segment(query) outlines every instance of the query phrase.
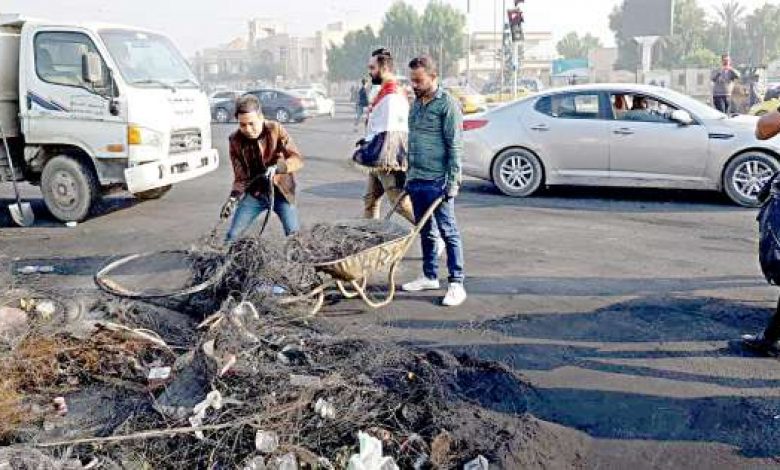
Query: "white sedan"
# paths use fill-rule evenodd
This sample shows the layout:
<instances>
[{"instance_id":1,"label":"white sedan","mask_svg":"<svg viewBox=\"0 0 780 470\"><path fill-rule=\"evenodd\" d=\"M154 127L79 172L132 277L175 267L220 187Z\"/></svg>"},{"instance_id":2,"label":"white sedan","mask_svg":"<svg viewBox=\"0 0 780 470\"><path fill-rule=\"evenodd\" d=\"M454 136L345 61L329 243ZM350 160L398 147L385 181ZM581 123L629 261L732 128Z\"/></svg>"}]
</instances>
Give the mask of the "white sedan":
<instances>
[{"instance_id":1,"label":"white sedan","mask_svg":"<svg viewBox=\"0 0 780 470\"><path fill-rule=\"evenodd\" d=\"M529 196L543 186L558 185L581 185L692 189L722 191L737 204L749 207L757 206L757 192L780 167L780 138L762 142L755 138L756 117L749 116L729 117L690 97L668 89L650 86L625 84L576 85L547 91L466 119L464 123L465 156L463 168L465 174L492 181L504 194L519 197Z\"/></svg>"},{"instance_id":2,"label":"white sedan","mask_svg":"<svg viewBox=\"0 0 780 470\"><path fill-rule=\"evenodd\" d=\"M289 91L298 95L304 99L304 107L312 116L326 116L335 117L336 111L336 105L334 100L329 98L320 91L314 88L297 88L289 90Z\"/></svg>"}]
</instances>

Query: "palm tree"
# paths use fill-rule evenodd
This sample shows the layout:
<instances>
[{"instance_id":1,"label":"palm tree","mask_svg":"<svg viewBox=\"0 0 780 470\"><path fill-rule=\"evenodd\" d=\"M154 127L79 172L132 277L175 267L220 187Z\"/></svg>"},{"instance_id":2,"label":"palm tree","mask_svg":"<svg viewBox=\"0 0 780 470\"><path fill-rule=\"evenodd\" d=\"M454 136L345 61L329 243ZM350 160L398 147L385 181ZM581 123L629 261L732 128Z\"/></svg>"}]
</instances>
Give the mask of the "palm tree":
<instances>
[{"instance_id":1,"label":"palm tree","mask_svg":"<svg viewBox=\"0 0 780 470\"><path fill-rule=\"evenodd\" d=\"M731 54L732 43L734 26L740 21L746 12L745 6L741 4L739 0L727 0L729 1L724 1L720 8L716 9L719 19L727 26L727 54Z\"/></svg>"}]
</instances>

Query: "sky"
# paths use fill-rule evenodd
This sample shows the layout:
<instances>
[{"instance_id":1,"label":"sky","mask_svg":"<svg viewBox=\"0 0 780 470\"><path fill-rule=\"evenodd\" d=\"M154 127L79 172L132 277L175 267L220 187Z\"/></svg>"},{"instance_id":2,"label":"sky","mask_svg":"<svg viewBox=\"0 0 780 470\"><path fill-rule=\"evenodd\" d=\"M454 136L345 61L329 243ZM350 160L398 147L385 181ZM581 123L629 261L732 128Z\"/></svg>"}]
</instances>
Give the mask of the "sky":
<instances>
[{"instance_id":1,"label":"sky","mask_svg":"<svg viewBox=\"0 0 780 470\"><path fill-rule=\"evenodd\" d=\"M344 20L351 25L379 24L384 12L395 0L220 0L0 0L0 12L71 21L102 21L142 27L167 33L188 56L201 49L218 45L246 34L248 19L253 17L276 18L286 22L289 33L309 37L329 23ZM525 0L526 31L552 31L556 40L571 31L595 34L608 46L614 45L614 40L608 26L608 15L621 0ZM501 21L502 3L510 4L513 0L471 0L470 21L475 31L492 31L496 20ZM740 0L750 10L765 3L779 4L780 0ZM711 15L722 0L699 0L699 4ZM443 0L465 12L468 0ZM422 11L429 0L405 0Z\"/></svg>"}]
</instances>

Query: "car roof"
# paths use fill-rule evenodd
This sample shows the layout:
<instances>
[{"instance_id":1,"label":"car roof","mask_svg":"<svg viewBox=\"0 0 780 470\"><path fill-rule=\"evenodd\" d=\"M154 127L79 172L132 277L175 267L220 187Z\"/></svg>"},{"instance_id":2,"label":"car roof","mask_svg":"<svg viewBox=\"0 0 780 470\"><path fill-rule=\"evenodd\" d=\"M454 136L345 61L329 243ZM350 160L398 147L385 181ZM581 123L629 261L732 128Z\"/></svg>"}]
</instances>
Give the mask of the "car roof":
<instances>
[{"instance_id":1,"label":"car roof","mask_svg":"<svg viewBox=\"0 0 780 470\"><path fill-rule=\"evenodd\" d=\"M543 96L564 93L596 91L620 91L638 93L643 93L660 95L664 95L668 89L663 87L642 84L620 83L601 83L597 84L589 84L575 85L548 89L541 92L535 96Z\"/></svg>"}]
</instances>

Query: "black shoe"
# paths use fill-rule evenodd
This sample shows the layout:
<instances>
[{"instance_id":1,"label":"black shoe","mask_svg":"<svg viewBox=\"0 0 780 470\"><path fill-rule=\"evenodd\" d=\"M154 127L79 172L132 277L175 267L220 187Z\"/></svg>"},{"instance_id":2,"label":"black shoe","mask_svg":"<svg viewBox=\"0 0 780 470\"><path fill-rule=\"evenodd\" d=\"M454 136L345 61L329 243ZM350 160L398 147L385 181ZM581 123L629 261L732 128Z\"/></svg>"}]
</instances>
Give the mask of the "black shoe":
<instances>
[{"instance_id":1,"label":"black shoe","mask_svg":"<svg viewBox=\"0 0 780 470\"><path fill-rule=\"evenodd\" d=\"M780 348L778 348L777 342L770 341L764 338L763 333L756 335L742 335L742 344L749 349L768 356L780 356Z\"/></svg>"}]
</instances>

